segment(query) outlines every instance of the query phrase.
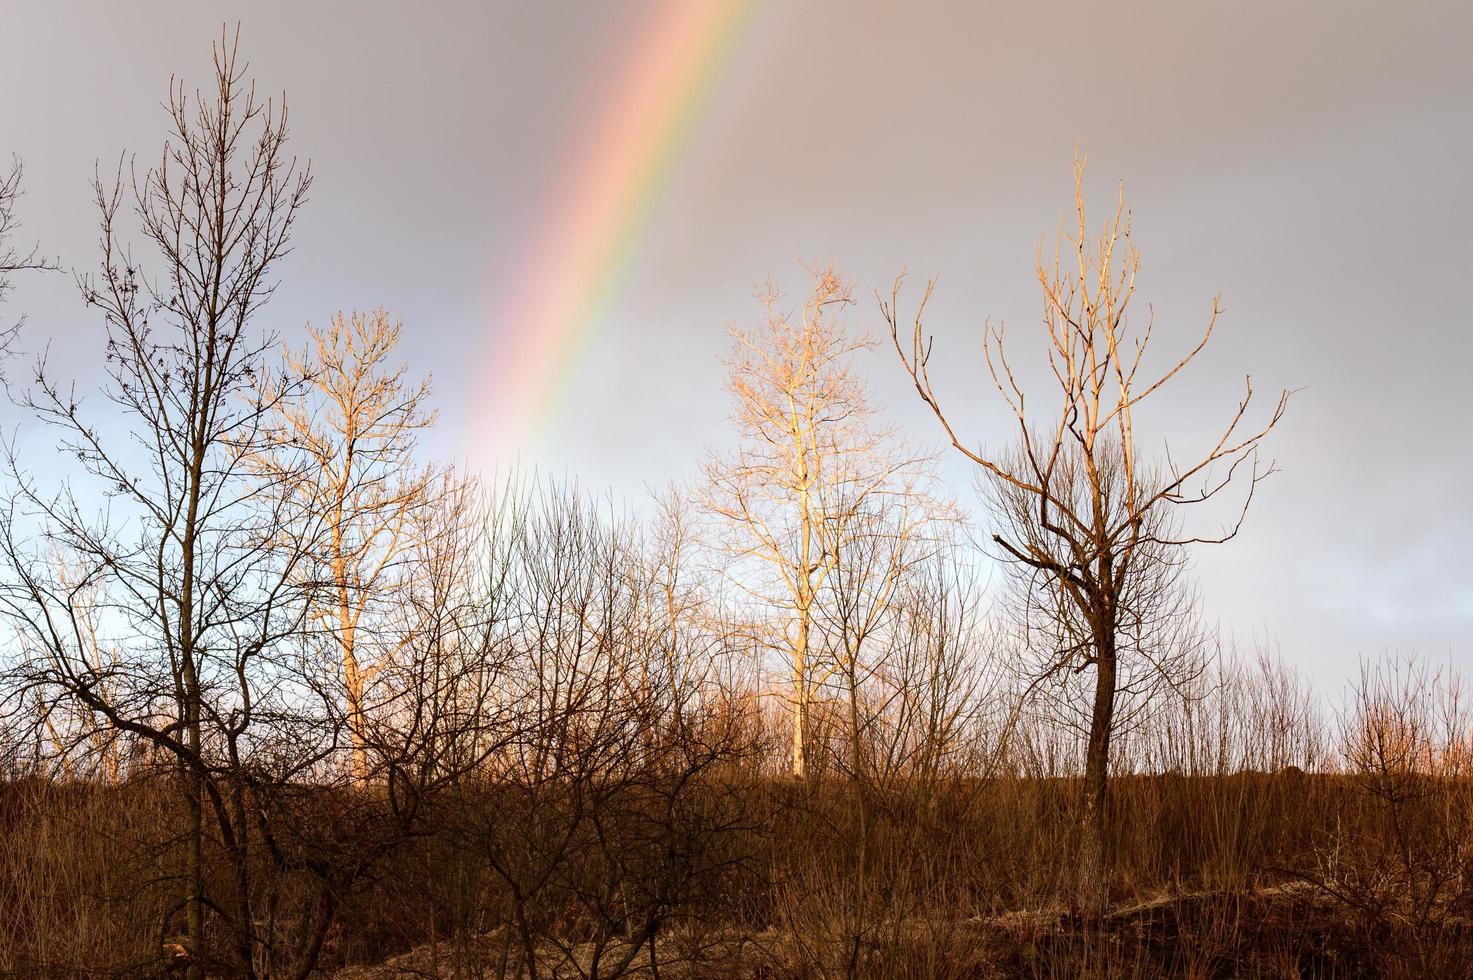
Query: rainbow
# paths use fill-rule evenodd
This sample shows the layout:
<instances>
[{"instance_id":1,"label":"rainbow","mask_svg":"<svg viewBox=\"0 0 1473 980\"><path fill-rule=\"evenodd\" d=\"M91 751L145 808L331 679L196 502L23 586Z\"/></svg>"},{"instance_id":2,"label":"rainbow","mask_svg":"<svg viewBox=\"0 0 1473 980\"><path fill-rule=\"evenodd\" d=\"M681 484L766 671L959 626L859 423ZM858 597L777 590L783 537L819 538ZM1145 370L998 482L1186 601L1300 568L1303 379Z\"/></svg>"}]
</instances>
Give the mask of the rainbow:
<instances>
[{"instance_id":1,"label":"rainbow","mask_svg":"<svg viewBox=\"0 0 1473 980\"><path fill-rule=\"evenodd\" d=\"M493 443L478 449L506 450L535 435L553 413L584 349L637 261L644 236L670 174L721 69L751 13L756 0L666 0L625 60L627 69L611 88L607 104L573 161L573 171L557 187L542 225L544 239L532 250L530 267L520 276L514 302L498 315L497 340L492 344L490 380L476 428Z\"/></svg>"}]
</instances>

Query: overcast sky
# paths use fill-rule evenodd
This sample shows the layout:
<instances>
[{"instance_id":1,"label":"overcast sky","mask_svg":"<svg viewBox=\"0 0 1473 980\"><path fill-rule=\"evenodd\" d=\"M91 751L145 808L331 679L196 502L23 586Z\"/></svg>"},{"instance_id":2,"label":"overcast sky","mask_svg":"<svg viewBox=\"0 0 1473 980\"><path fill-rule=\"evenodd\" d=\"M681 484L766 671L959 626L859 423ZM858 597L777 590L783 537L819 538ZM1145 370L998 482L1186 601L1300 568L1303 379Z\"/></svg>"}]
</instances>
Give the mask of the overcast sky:
<instances>
[{"instance_id":1,"label":"overcast sky","mask_svg":"<svg viewBox=\"0 0 1473 980\"><path fill-rule=\"evenodd\" d=\"M720 363L727 325L755 319L754 284L770 276L801 289L800 260L832 262L858 284L855 328L879 331L872 294L902 270L940 280L932 312L942 394L981 441L1005 438L1005 420L980 373L979 330L988 316L1023 334L1040 322L1033 253L1070 203L1069 165L1076 144L1090 155L1089 188L1101 210L1124 179L1143 260L1138 299L1155 307L1163 350L1188 345L1219 292L1227 313L1204 360L1136 429L1146 449L1182 448L1231 408L1247 371L1261 391L1300 388L1268 448L1284 471L1263 486L1243 535L1197 561L1208 612L1244 643L1266 636L1307 673L1330 682L1353 672L1360 657L1410 650L1473 671L1473 425L1469 414L1473 224L1473 6L1463 2L1001 3L758 2L659 191L627 281L569 370L566 394L534 440L490 446L481 388L512 323L499 322L573 152L580 152L612 77L661 13L659 3L278 4L6 3L0 18L0 150L25 160L24 235L76 268L95 263L96 229L87 186L95 161L158 153L169 74L204 83L220 21L242 16L242 48L263 91L288 94L295 151L311 160L316 183L268 318L289 339L340 309L386 307L406 323L405 360L433 376L442 420L429 449L482 467L516 458L633 497L646 484L693 477L705 447L727 441ZM100 324L84 310L67 276L18 280L4 315L28 314L27 349L51 345L55 364L87 383L101 366ZM937 439L894 359L882 351L862 365L891 419L922 443ZM963 496L971 494L968 469L952 459L943 471ZM13 408L4 427L30 434Z\"/></svg>"}]
</instances>

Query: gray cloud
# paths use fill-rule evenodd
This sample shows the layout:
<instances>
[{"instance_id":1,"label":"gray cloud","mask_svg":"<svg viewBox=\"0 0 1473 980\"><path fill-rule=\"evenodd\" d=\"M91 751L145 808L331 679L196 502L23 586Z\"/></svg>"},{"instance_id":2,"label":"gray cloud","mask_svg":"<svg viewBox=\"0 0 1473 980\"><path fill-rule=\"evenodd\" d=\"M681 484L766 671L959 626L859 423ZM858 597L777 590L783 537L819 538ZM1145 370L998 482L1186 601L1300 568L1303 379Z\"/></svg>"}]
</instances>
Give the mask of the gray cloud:
<instances>
[{"instance_id":1,"label":"gray cloud","mask_svg":"<svg viewBox=\"0 0 1473 980\"><path fill-rule=\"evenodd\" d=\"M835 262L866 287L884 287L900 268L941 278L932 321L947 364L937 381L982 439L1001 434L1000 417L977 375L976 332L985 316L1008 320L1019 334L1038 321L1032 251L1069 202L1068 163L1076 142L1091 154L1091 193L1102 208L1124 177L1144 258L1141 298L1156 306L1164 344L1185 343L1218 291L1229 313L1207 363L1161 404L1153 422L1175 444L1220 415L1248 370L1261 388L1303 387L1271 448L1285 470L1267 486L1242 538L1198 562L1208 606L1236 633L1277 636L1286 655L1317 677L1343 677L1361 654L1412 648L1473 667L1473 575L1463 558L1473 545L1468 496L1473 428L1467 408L1473 338L1464 293L1473 273L1473 198L1466 183L1473 157L1473 10L1460 3L867 4L761 4L683 150L646 234L630 280L576 365L567 399L537 444L487 447L475 395L506 324L498 321L559 170L630 34L651 17L652 4L256 5L245 15L243 42L264 88L289 92L297 151L313 159L318 182L272 315L288 336L338 309L383 304L405 319L411 365L435 374L444 421L434 449L484 462L511 454L633 493L645 482L690 475L704 445L725 439L719 383L724 324L755 316L751 285L770 274L799 285L798 258ZM33 5L7 12L0 147L28 162L27 231L71 264L90 265L95 234L86 185L96 158L109 166L122 147L153 154L165 123L159 107L170 72L199 80L225 7ZM29 347L54 340L55 359L85 379L95 370L97 330L62 277L18 283L11 309L31 314ZM869 364L877 393L897 422L923 440L934 436L890 359ZM854 318L873 330L879 318L863 303ZM964 490L969 473L954 462L946 471Z\"/></svg>"}]
</instances>

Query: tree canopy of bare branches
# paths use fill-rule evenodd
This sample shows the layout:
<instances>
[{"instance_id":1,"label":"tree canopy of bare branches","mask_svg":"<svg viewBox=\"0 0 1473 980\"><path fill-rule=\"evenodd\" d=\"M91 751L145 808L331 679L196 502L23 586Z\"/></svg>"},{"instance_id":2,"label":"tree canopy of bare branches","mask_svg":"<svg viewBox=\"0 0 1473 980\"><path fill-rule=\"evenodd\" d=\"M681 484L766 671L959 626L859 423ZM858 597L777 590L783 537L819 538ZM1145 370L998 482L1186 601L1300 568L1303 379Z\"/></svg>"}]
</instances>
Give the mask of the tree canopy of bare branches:
<instances>
[{"instance_id":1,"label":"tree canopy of bare branches","mask_svg":"<svg viewBox=\"0 0 1473 980\"><path fill-rule=\"evenodd\" d=\"M771 609L777 620L766 642L785 660L792 684L788 697L792 714L791 768L796 777L807 772L807 717L815 685L827 665L816 642L818 605L841 550L868 519L871 530L900 513L926 475L923 458L907 454L892 432L877 423L866 389L853 370L853 357L873 346L869 339L849 336L842 315L852 301L850 287L830 269L814 270L811 290L797 313L784 312L780 294L770 286L762 296L767 315L762 326L732 331L733 352L727 362L734 421L742 441L733 456L708 460L706 507L720 520L721 544L737 563L739 588ZM888 533L910 536L918 517L906 513Z\"/></svg>"},{"instance_id":2,"label":"tree canopy of bare branches","mask_svg":"<svg viewBox=\"0 0 1473 980\"><path fill-rule=\"evenodd\" d=\"M433 470L421 468L413 458L417 433L434 424L435 416L427 407L429 380L412 385L405 377L405 366L392 363L403 328L382 311L335 315L327 329L309 327L310 349L286 354L287 377L306 381L307 393L303 399L275 398L276 412L263 469L282 492L300 535L320 523L322 546L309 551L300 569L304 586L311 594L312 618L335 651L345 697L354 776L367 779L370 771L365 731L371 684L395 650L384 645L388 630L374 628L376 618L394 608L412 573L416 509L429 505L428 494L440 485Z\"/></svg>"},{"instance_id":3,"label":"tree canopy of bare branches","mask_svg":"<svg viewBox=\"0 0 1473 980\"><path fill-rule=\"evenodd\" d=\"M174 80L168 104L171 132L158 163L143 171L120 164L115 181L93 184L100 217L101 269L77 278L85 300L105 321L106 410L99 410L38 362L27 407L59 433L59 448L79 464L81 481L49 491L10 460L16 486L5 524L6 585L3 610L24 640L26 686L45 699L80 706L85 720L111 729L177 768L189 815L182 903L193 974L202 976L209 956L204 941L207 914L228 922L235 966L250 973L272 941L260 932L259 896L250 879L255 848L272 844L246 816L256 781L290 779L311 767L320 744L302 714L311 704L293 684L282 649L302 623L293 567L302 550L272 548L284 517L249 464L264 448L272 412L299 389L295 379L262 385L277 340L254 323L274 290L277 265L289 253L292 228L311 178L288 152L285 104L258 99L230 37L215 46L213 88L192 97ZM228 856L235 876L223 892L207 885L203 871L205 848L217 847ZM326 923L320 914L294 947L299 966L307 963ZM274 731L270 758L255 756L263 727ZM109 502L100 513L81 492L84 486ZM127 241L129 217L144 247L136 251Z\"/></svg>"},{"instance_id":4,"label":"tree canopy of bare branches","mask_svg":"<svg viewBox=\"0 0 1473 980\"><path fill-rule=\"evenodd\" d=\"M1237 534L1257 484L1275 469L1260 462L1256 449L1283 416L1289 393L1282 391L1261 423L1249 422L1254 390L1250 378L1226 422L1202 450L1185 458L1168 452L1162 464L1140 460L1134 410L1175 379L1205 351L1222 309L1214 299L1205 329L1178 358L1157 369L1147 362L1155 320L1148 316L1142 326L1127 316L1140 265L1123 196L1098 237L1090 236L1085 203L1083 158L1074 163L1074 222L1068 235L1061 232L1051 258L1040 252L1036 273L1043 295L1044 360L1054 385L1038 411L1019 382L1003 325L987 323L982 342L987 376L1012 415L1013 445L1000 451L981 448L953 425L929 376L931 344L922 319L933 285L929 283L909 327L902 329L898 308L900 280L882 307L899 358L951 444L980 469L994 491L1001 526L992 540L1031 583L1030 609L1046 612L1054 645L1044 671L1092 671L1085 783L1086 864L1098 870L1085 904L1099 908L1105 896L1108 761L1124 657L1146 656L1165 666L1179 658L1163 646L1177 638L1172 615L1180 606L1180 550L1192 544L1225 542ZM1213 500L1236 485L1244 488L1233 521L1215 531L1182 530L1183 507Z\"/></svg>"}]
</instances>

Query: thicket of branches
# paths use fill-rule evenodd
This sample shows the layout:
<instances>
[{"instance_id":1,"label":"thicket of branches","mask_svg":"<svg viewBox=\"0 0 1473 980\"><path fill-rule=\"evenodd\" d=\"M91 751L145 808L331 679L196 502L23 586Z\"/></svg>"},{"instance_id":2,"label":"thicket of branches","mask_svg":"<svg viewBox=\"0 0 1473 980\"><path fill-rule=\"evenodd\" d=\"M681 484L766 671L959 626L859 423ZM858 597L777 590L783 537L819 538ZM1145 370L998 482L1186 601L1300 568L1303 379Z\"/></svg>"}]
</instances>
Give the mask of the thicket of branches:
<instances>
[{"instance_id":1,"label":"thicket of branches","mask_svg":"<svg viewBox=\"0 0 1473 980\"><path fill-rule=\"evenodd\" d=\"M701 480L629 508L534 474L483 482L418 456L417 436L434 422L431 387L400 364L401 325L385 310L339 313L297 348L261 325L311 179L288 150L285 102L258 98L232 41L222 38L206 92L170 85L170 137L154 166L125 165L95 185L102 256L77 282L97 318L105 387L85 398L40 361L17 399L74 468L52 483L9 454L0 564L4 649L0 970L22 974L303 976L396 958L396 970L453 976L878 976L1453 973L1466 969L1473 901L1473 739L1461 681L1410 661L1367 669L1336 712L1268 652L1239 657L1201 624L1189 571L1190 547L1232 538L1262 477L1255 450L1283 415L1284 397L1249 426L1251 387L1197 457L1150 459L1138 452L1132 410L1202 355L1216 321L1148 379L1150 323L1135 333L1125 314L1139 266L1123 206L1091 245L1078 167L1077 228L1040 266L1050 411L1028 409L999 327L986 329L986 367L1013 415L1004 439L974 441L954 429L926 372L931 350L920 317L903 332L893 296L882 308L900 358L952 445L979 467L989 509L972 523L937 483L932 460L883 424L861 378L872 343L855 329L851 286L823 267L797 302L766 290L760 324L734 333L728 380L739 447L707 461ZM47 264L13 247L19 168L0 183L0 280ZM1190 529L1185 515L1236 486L1244 490L1226 528ZM992 556L1007 563L1002 588L989 588Z\"/></svg>"}]
</instances>

